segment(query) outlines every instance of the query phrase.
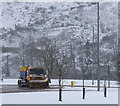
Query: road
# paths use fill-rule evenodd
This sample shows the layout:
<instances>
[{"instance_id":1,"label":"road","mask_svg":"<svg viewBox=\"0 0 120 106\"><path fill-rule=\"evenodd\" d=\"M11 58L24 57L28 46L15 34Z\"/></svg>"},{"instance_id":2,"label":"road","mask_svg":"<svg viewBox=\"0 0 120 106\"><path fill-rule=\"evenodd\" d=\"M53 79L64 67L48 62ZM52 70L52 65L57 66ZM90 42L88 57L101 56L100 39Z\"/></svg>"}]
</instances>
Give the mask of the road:
<instances>
[{"instance_id":1,"label":"road","mask_svg":"<svg viewBox=\"0 0 120 106\"><path fill-rule=\"evenodd\" d=\"M34 88L30 89L32 88L22 87L20 88L16 85L2 85L2 92L0 93L11 93L24 92L39 92L50 91L58 89L58 87L57 86L53 86L48 88Z\"/></svg>"},{"instance_id":2,"label":"road","mask_svg":"<svg viewBox=\"0 0 120 106\"><path fill-rule=\"evenodd\" d=\"M12 93L25 92L44 92L57 91L59 90L59 86L57 85L50 85L50 87L48 88L31 88L33 89L25 87L20 88L16 85L2 85L2 92L0 92L1 93ZM76 90L72 89L64 89L66 87L70 87L70 85L64 85L63 88L63 91L80 91L80 89L74 89ZM85 86L86 88L90 87L88 88L97 88L97 86ZM81 87L83 86L74 85L74 87ZM119 88L117 87L110 87L113 88ZM96 90L94 89L91 91L96 91L97 89ZM101 87L103 87L102 85Z\"/></svg>"}]
</instances>

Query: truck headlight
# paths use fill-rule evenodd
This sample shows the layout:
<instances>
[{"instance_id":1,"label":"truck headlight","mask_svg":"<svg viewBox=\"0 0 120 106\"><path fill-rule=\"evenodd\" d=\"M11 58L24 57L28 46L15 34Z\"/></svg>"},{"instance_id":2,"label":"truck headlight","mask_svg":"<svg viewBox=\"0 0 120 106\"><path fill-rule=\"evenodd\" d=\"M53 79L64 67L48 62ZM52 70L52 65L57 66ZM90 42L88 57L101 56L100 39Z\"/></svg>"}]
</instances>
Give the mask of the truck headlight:
<instances>
[{"instance_id":1,"label":"truck headlight","mask_svg":"<svg viewBox=\"0 0 120 106\"><path fill-rule=\"evenodd\" d=\"M32 80L32 75L30 75L30 80Z\"/></svg>"},{"instance_id":2,"label":"truck headlight","mask_svg":"<svg viewBox=\"0 0 120 106\"><path fill-rule=\"evenodd\" d=\"M47 75L45 75L45 79L47 79Z\"/></svg>"}]
</instances>

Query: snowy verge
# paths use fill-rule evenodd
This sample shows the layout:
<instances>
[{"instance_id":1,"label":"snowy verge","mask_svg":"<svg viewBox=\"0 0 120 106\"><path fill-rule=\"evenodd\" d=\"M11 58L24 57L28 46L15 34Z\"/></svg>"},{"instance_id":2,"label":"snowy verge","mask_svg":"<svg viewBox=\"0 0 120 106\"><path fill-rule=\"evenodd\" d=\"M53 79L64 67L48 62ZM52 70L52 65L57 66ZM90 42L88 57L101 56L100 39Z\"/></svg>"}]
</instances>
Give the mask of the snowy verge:
<instances>
[{"instance_id":1,"label":"snowy verge","mask_svg":"<svg viewBox=\"0 0 120 106\"><path fill-rule=\"evenodd\" d=\"M83 101L82 96L82 91L63 91L62 96L62 100L63 100L62 102L58 101L58 96L59 92L57 91L45 92L41 92L25 93L13 93L5 94L0 94L1 95L2 95L2 100L3 104L118 104L118 91L115 87L114 92L112 88L110 88L107 93L107 97L105 99L103 90L99 91L101 92L96 91L92 92L94 91L86 91L86 97ZM76 90L76 88L73 89ZM95 90L94 87L93 90ZM80 87L79 89L81 89Z\"/></svg>"}]
</instances>

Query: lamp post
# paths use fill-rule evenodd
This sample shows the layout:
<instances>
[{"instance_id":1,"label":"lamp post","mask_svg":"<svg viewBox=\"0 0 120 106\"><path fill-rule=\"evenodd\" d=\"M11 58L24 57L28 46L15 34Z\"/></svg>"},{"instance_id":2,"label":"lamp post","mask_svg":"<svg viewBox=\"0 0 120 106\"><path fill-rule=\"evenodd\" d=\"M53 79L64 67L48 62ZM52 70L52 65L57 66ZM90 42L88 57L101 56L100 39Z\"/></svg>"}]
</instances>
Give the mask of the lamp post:
<instances>
[{"instance_id":1,"label":"lamp post","mask_svg":"<svg viewBox=\"0 0 120 106\"><path fill-rule=\"evenodd\" d=\"M98 28L97 26L98 33L97 40L98 45L97 43L97 54L98 52L97 58L98 72L97 71L98 77L97 83L98 91L100 91L100 70L99 57L99 1L97 4L97 24Z\"/></svg>"},{"instance_id":2,"label":"lamp post","mask_svg":"<svg viewBox=\"0 0 120 106\"><path fill-rule=\"evenodd\" d=\"M95 54L94 50L95 50L93 46L93 61L92 59L93 63L93 69L92 69L93 71L94 67L94 62L95 64L94 59L94 54L95 56L94 52ZM92 71L92 81L92 85L94 85L94 74L93 73L95 72ZM92 26L93 30L93 45L94 43L94 26Z\"/></svg>"},{"instance_id":3,"label":"lamp post","mask_svg":"<svg viewBox=\"0 0 120 106\"><path fill-rule=\"evenodd\" d=\"M97 82L97 88L99 92L100 90L100 66L99 62L100 64L99 60L100 62L99 56L100 52L99 54L99 2L95 3L97 2L94 3L93 1L92 5L97 5L97 33L98 31L97 40L97 67L98 65L97 69L98 67L97 72L97 79L98 77Z\"/></svg>"}]
</instances>

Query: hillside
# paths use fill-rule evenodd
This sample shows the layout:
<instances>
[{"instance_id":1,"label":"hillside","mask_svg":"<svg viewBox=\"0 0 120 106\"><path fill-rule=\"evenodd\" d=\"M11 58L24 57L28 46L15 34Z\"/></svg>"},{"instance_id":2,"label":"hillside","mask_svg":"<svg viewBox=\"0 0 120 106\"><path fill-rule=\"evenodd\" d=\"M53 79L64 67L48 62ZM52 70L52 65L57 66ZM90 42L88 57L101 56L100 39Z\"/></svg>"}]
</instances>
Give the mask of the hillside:
<instances>
[{"instance_id":1,"label":"hillside","mask_svg":"<svg viewBox=\"0 0 120 106\"><path fill-rule=\"evenodd\" d=\"M9 2L7 3L2 3L2 34L1 32L2 38L2 46L3 68L3 76L5 77L7 61L7 52L9 56L9 63L10 77L14 77L17 75L18 77L18 69L21 64L22 66L22 62L21 58L23 57L22 50L23 46L22 42L25 42L25 56L27 62L26 66L30 63L28 62L31 57L31 54L29 57L31 44L32 42L34 46L32 48L34 51L39 52L41 46L40 44L40 40L45 36L53 40L54 38L58 41L62 43L61 51L67 49L63 47L63 45L68 46L68 41L69 43L71 38L73 39L71 44L75 45L74 51L73 51L75 56L76 70L80 70L80 67L78 63L79 55L79 51L80 49L78 44L81 42L84 47L86 43L89 39L90 46L90 50L92 53L93 47L96 51L97 33L97 6L90 3L72 2L63 2L59 3L55 2L46 3L24 2L15 2L11 3ZM109 54L110 56L111 71L116 71L116 61L112 61L117 58L116 57L117 46L118 18L118 4L116 3L106 3L102 2L104 3L100 3L100 53L101 60L105 60L103 58L104 53ZM93 42L93 27L94 25L95 42ZM35 62L34 66L35 65L41 65L41 63ZM40 56L38 56L36 54L35 58ZM78 71L77 71L76 73L82 73ZM69 51L68 49L68 54L66 55L69 55ZM35 61L40 61L41 60L37 60ZM112 75L115 77L117 76Z\"/></svg>"}]
</instances>

